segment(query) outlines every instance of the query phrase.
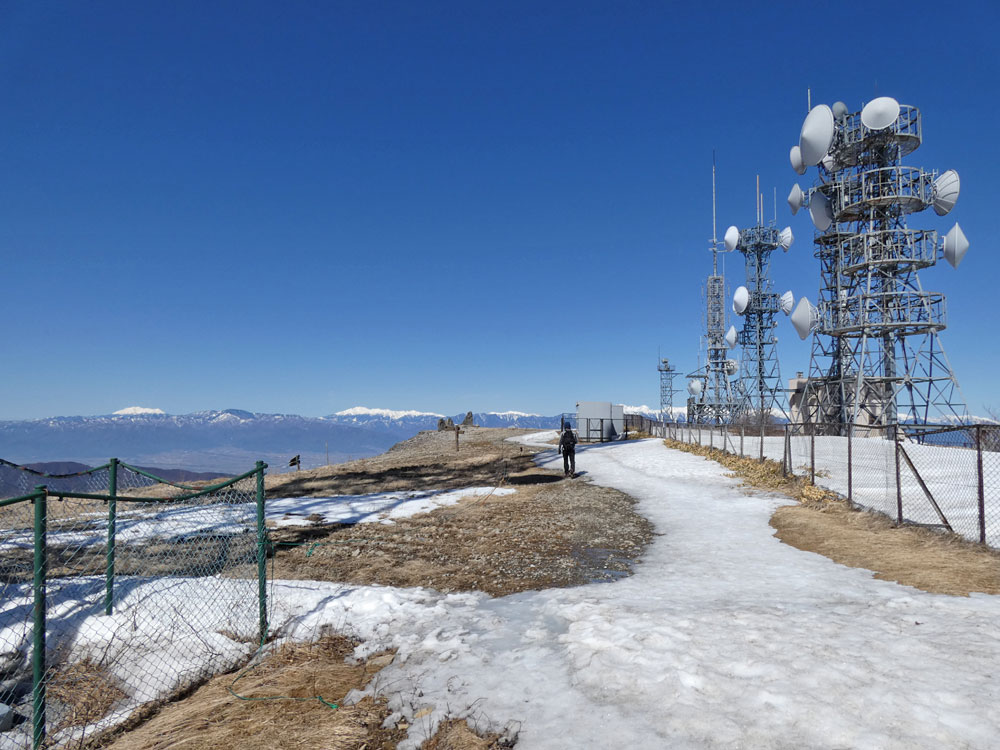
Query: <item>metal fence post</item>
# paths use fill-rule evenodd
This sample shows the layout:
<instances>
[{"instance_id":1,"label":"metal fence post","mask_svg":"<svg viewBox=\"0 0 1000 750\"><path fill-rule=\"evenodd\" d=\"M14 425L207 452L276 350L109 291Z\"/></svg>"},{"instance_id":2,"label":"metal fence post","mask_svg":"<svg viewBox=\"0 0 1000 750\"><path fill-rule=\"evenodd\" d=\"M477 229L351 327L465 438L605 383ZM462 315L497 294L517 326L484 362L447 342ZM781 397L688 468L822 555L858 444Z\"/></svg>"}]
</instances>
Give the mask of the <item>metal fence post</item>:
<instances>
[{"instance_id":1,"label":"metal fence post","mask_svg":"<svg viewBox=\"0 0 1000 750\"><path fill-rule=\"evenodd\" d=\"M815 430L810 430L810 480L811 484L815 485Z\"/></svg>"},{"instance_id":2,"label":"metal fence post","mask_svg":"<svg viewBox=\"0 0 1000 750\"><path fill-rule=\"evenodd\" d=\"M853 458L852 453L853 431L853 425L848 425L848 447L847 460L848 482L847 500L849 505L853 505Z\"/></svg>"},{"instance_id":3,"label":"metal fence post","mask_svg":"<svg viewBox=\"0 0 1000 750\"><path fill-rule=\"evenodd\" d=\"M898 426L894 425L891 429L893 430L893 438L895 465L895 471L897 503L897 523L902 526L903 520L903 508L901 488L900 458L899 451L899 443Z\"/></svg>"},{"instance_id":4,"label":"metal fence post","mask_svg":"<svg viewBox=\"0 0 1000 750\"><path fill-rule=\"evenodd\" d=\"M714 426L710 425L709 430L710 441L709 446L710 451L714 449Z\"/></svg>"},{"instance_id":5,"label":"metal fence post","mask_svg":"<svg viewBox=\"0 0 1000 750\"><path fill-rule=\"evenodd\" d=\"M977 480L979 534L979 540L981 544L986 544L985 511L984 474L983 470L982 429L982 425L976 425L977 468Z\"/></svg>"},{"instance_id":6,"label":"metal fence post","mask_svg":"<svg viewBox=\"0 0 1000 750\"><path fill-rule=\"evenodd\" d=\"M782 466L783 476L787 477L790 471L790 464L791 460L790 451L790 436L789 425L784 425L783 454Z\"/></svg>"},{"instance_id":7,"label":"metal fence post","mask_svg":"<svg viewBox=\"0 0 1000 750\"><path fill-rule=\"evenodd\" d=\"M257 528L257 561L259 612L259 632L261 645L266 640L268 627L267 614L266 587L266 547L267 537L265 519L265 497L264 470L266 466L263 461L256 461L256 494Z\"/></svg>"},{"instance_id":8,"label":"metal fence post","mask_svg":"<svg viewBox=\"0 0 1000 750\"><path fill-rule=\"evenodd\" d=\"M764 445L765 427L762 421L760 428L760 444L759 459L762 464L764 460Z\"/></svg>"},{"instance_id":9,"label":"metal fence post","mask_svg":"<svg viewBox=\"0 0 1000 750\"><path fill-rule=\"evenodd\" d=\"M36 750L41 747L45 738L46 710L46 688L45 683L46 661L46 582L48 562L47 555L47 486L37 486L34 501L34 566L33 589L34 598L33 609L32 678L33 693L32 728L32 748Z\"/></svg>"},{"instance_id":10,"label":"metal fence post","mask_svg":"<svg viewBox=\"0 0 1000 750\"><path fill-rule=\"evenodd\" d=\"M108 522L106 556L105 615L111 615L113 611L113 594L115 570L116 530L116 513L118 458L111 458L109 462L109 481Z\"/></svg>"},{"instance_id":11,"label":"metal fence post","mask_svg":"<svg viewBox=\"0 0 1000 750\"><path fill-rule=\"evenodd\" d=\"M740 430L740 458L744 458L744 447L745 427L741 425Z\"/></svg>"}]
</instances>

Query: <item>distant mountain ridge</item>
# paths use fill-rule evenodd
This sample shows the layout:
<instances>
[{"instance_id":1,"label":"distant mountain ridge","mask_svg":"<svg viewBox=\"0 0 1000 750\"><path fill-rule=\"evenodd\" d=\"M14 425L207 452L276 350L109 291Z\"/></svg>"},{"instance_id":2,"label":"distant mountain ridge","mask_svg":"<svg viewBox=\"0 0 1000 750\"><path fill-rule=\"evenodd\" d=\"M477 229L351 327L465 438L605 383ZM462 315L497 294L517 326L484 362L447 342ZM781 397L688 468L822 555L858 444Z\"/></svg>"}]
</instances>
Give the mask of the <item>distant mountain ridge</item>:
<instances>
[{"instance_id":1,"label":"distant mountain ridge","mask_svg":"<svg viewBox=\"0 0 1000 750\"><path fill-rule=\"evenodd\" d=\"M56 417L17 421L0 421L0 457L21 464L58 461L71 461L98 466L114 456L134 465L203 472L234 473L250 470L256 460L265 460L273 471L286 470L290 457L300 455L305 468L378 454L422 430L436 430L440 414L408 410L398 411L357 407L324 417L303 417L298 415L257 413L236 409L212 410L183 415L172 415L144 407L130 407L109 415ZM559 426L559 418L513 412L495 413L474 413L475 424L490 427L550 428ZM456 423L463 420L465 413L451 416Z\"/></svg>"}]
</instances>

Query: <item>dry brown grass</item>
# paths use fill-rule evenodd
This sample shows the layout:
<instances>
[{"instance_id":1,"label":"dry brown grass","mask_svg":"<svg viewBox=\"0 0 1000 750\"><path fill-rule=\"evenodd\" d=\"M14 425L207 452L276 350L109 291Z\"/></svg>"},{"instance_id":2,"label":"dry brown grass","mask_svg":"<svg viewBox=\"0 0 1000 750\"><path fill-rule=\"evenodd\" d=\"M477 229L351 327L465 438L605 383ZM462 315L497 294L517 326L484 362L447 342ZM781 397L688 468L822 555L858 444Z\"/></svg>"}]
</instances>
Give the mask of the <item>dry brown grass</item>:
<instances>
[{"instance_id":1,"label":"dry brown grass","mask_svg":"<svg viewBox=\"0 0 1000 750\"><path fill-rule=\"evenodd\" d=\"M384 700L364 699L352 706L337 705L351 689L363 687L375 673L392 660L390 655L379 655L355 666L344 661L353 651L355 644L342 636L329 636L311 644L288 644L254 667L243 672L215 677L186 699L169 704L145 724L105 746L120 750L200 750L204 748L298 748L321 749L392 748L406 735L403 727L381 727L389 713Z\"/></svg>"},{"instance_id":2,"label":"dry brown grass","mask_svg":"<svg viewBox=\"0 0 1000 750\"><path fill-rule=\"evenodd\" d=\"M54 727L56 731L71 727L83 727L105 717L119 701L126 697L124 692L116 685L112 676L102 667L89 661L81 661L58 669L49 681L46 688L49 699L66 707L66 711L60 715Z\"/></svg>"},{"instance_id":3,"label":"dry brown grass","mask_svg":"<svg viewBox=\"0 0 1000 750\"><path fill-rule=\"evenodd\" d=\"M966 596L973 592L1000 594L1000 552L969 542L954 534L911 526L897 526L893 520L881 514L855 509L836 494L812 485L802 477L783 477L780 463L768 460L761 462L674 441L665 441L669 447L708 457L733 470L732 474L754 488L781 493L798 500L798 505L781 507L772 515L771 524L780 540L799 549L824 555L841 564L873 571L876 578L893 581L933 593Z\"/></svg>"},{"instance_id":4,"label":"dry brown grass","mask_svg":"<svg viewBox=\"0 0 1000 750\"><path fill-rule=\"evenodd\" d=\"M504 742L499 734L478 735L470 729L466 721L457 719L442 723L435 735L422 745L421 750L495 750L510 747L508 743Z\"/></svg>"}]
</instances>

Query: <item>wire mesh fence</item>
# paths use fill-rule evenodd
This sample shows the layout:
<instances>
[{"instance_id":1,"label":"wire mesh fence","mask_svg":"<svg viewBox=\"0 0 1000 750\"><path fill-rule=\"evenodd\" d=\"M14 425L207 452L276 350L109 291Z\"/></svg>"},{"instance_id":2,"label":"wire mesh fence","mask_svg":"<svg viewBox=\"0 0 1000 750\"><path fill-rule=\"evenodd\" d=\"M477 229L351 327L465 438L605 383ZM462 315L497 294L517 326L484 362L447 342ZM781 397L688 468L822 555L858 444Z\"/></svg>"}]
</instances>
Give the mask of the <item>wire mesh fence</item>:
<instances>
[{"instance_id":1,"label":"wire mesh fence","mask_svg":"<svg viewBox=\"0 0 1000 750\"><path fill-rule=\"evenodd\" d=\"M97 469L66 475L44 475L4 461L0 467L0 494L10 495L27 480L39 485L32 491L0 500L0 748L81 747L106 730L122 723L141 706L167 698L213 674L235 667L251 655L266 634L264 492L262 462L251 472L223 482L193 486L173 484L113 459Z\"/></svg>"},{"instance_id":2,"label":"wire mesh fence","mask_svg":"<svg viewBox=\"0 0 1000 750\"><path fill-rule=\"evenodd\" d=\"M668 438L748 457L780 461L788 473L809 478L813 483L841 495L855 505L887 515L900 524L918 525L949 530L967 539L1000 548L1000 425L973 425L950 427L902 424L886 428L855 425L847 427L800 424L739 426L676 423L663 426Z\"/></svg>"}]
</instances>

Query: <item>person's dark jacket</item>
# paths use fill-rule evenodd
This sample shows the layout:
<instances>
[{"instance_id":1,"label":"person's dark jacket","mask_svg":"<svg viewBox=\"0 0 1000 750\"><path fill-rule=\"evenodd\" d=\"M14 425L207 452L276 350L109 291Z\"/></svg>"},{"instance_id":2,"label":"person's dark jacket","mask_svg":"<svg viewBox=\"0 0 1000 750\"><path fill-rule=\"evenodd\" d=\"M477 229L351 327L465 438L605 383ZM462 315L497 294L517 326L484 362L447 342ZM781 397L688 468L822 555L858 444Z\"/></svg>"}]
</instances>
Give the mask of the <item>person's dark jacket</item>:
<instances>
[{"instance_id":1,"label":"person's dark jacket","mask_svg":"<svg viewBox=\"0 0 1000 750\"><path fill-rule=\"evenodd\" d=\"M572 429L566 429L561 433L559 444L559 452L575 452L575 445L578 443L577 438Z\"/></svg>"}]
</instances>

